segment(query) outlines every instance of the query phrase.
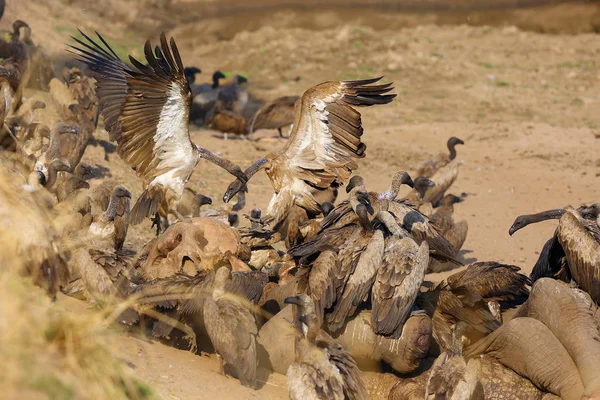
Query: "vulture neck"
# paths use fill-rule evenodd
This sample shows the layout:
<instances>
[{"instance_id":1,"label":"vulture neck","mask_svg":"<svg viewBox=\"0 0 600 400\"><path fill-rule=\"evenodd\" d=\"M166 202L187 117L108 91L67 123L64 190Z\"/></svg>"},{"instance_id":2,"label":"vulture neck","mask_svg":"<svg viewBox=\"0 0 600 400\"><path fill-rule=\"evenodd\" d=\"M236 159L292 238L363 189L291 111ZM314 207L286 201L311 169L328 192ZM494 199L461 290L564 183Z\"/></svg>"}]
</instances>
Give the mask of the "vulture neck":
<instances>
[{"instance_id":1,"label":"vulture neck","mask_svg":"<svg viewBox=\"0 0 600 400\"><path fill-rule=\"evenodd\" d=\"M367 208L364 204L360 203L354 207L353 207L356 214L359 220L361 227L367 232L371 232L373 231L373 227L369 219L368 214Z\"/></svg>"},{"instance_id":2,"label":"vulture neck","mask_svg":"<svg viewBox=\"0 0 600 400\"><path fill-rule=\"evenodd\" d=\"M60 143L60 134L56 132L52 132L50 139L50 142L46 151L46 156L48 160L51 160L57 157L58 155Z\"/></svg>"},{"instance_id":3,"label":"vulture neck","mask_svg":"<svg viewBox=\"0 0 600 400\"><path fill-rule=\"evenodd\" d=\"M213 76L213 82L211 86L213 89L217 89L219 86L219 78L217 76Z\"/></svg>"},{"instance_id":4,"label":"vulture neck","mask_svg":"<svg viewBox=\"0 0 600 400\"><path fill-rule=\"evenodd\" d=\"M456 158L457 154L455 147L456 146L454 143L450 143L448 146L449 152L449 158L450 160L454 160Z\"/></svg>"},{"instance_id":5,"label":"vulture neck","mask_svg":"<svg viewBox=\"0 0 600 400\"><path fill-rule=\"evenodd\" d=\"M105 215L108 220L109 221L113 221L116 216L117 210L118 204L119 206L120 197L119 197L114 194L113 194L110 199L109 204L106 211L105 210Z\"/></svg>"},{"instance_id":6,"label":"vulture neck","mask_svg":"<svg viewBox=\"0 0 600 400\"><path fill-rule=\"evenodd\" d=\"M407 237L407 233L395 220L392 214L386 211L379 211L376 217L387 229L393 235L398 238L402 238Z\"/></svg>"},{"instance_id":7,"label":"vulture neck","mask_svg":"<svg viewBox=\"0 0 600 400\"><path fill-rule=\"evenodd\" d=\"M52 165L48 169L48 174L47 181L45 187L49 189L52 188L55 183L57 178L58 172Z\"/></svg>"},{"instance_id":8,"label":"vulture neck","mask_svg":"<svg viewBox=\"0 0 600 400\"><path fill-rule=\"evenodd\" d=\"M377 196L381 199L393 200L397 197L401 187L403 183L400 177L395 176L392 181L390 188L379 196Z\"/></svg>"},{"instance_id":9,"label":"vulture neck","mask_svg":"<svg viewBox=\"0 0 600 400\"><path fill-rule=\"evenodd\" d=\"M559 219L566 213L566 209L556 209L529 215L524 216L527 223L527 225L544 221L551 219Z\"/></svg>"}]
</instances>

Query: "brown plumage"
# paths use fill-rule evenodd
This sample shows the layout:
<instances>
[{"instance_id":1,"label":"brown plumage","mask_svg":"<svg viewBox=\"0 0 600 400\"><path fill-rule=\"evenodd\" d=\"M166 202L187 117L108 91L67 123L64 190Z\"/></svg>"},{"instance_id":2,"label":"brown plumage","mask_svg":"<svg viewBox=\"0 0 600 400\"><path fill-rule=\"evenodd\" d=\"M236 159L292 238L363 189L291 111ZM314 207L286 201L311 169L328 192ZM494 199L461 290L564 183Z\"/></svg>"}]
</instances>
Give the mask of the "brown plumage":
<instances>
[{"instance_id":1,"label":"brown plumage","mask_svg":"<svg viewBox=\"0 0 600 400\"><path fill-rule=\"evenodd\" d=\"M414 302L420 290L429 261L429 249L426 242L422 242L420 246L415 243L413 239L409 237L407 232L401 229L390 214L390 223L397 226L396 233L385 239L385 249L382 262L378 269L371 296L372 312L372 326L374 331L379 334L388 336L399 337L402 332L402 326L408 317Z\"/></svg>"},{"instance_id":2,"label":"brown plumage","mask_svg":"<svg viewBox=\"0 0 600 400\"><path fill-rule=\"evenodd\" d=\"M454 137L450 137L447 143L449 154L441 154L423 163L418 170L416 175L421 176L426 178L430 178L441 168L445 166L449 163L456 158L456 145L464 145L464 143L461 139Z\"/></svg>"},{"instance_id":3,"label":"brown plumage","mask_svg":"<svg viewBox=\"0 0 600 400\"><path fill-rule=\"evenodd\" d=\"M0 129L5 129L4 126L6 119L12 115L15 92L13 88L9 79L10 77L10 72L6 69L0 66L0 94L2 98L0 100Z\"/></svg>"},{"instance_id":4,"label":"brown plumage","mask_svg":"<svg viewBox=\"0 0 600 400\"><path fill-rule=\"evenodd\" d=\"M429 179L422 176L418 176L414 181L414 190L409 193L403 200L409 203L419 210L423 213L420 209L423 205L427 204L431 207L431 203L424 203L423 200L426 191L431 187L435 186L435 183Z\"/></svg>"},{"instance_id":5,"label":"brown plumage","mask_svg":"<svg viewBox=\"0 0 600 400\"><path fill-rule=\"evenodd\" d=\"M63 291L65 294L91 301L94 300L104 302L122 301L130 295L130 281L129 260L118 254L114 251L105 247L92 245L88 248L80 248L73 251L69 264L72 272L71 281Z\"/></svg>"},{"instance_id":6,"label":"brown plumage","mask_svg":"<svg viewBox=\"0 0 600 400\"><path fill-rule=\"evenodd\" d=\"M407 202L395 200L402 184L406 184L412 187L414 183L406 172L399 172L394 175L390 189L382 193L368 192L369 201L373 207L374 211L388 211L393 214L398 224L408 231L419 244L424 240L428 242L431 256L444 262L450 261L458 265L462 264L454 258L457 252L454 248L432 225L427 218ZM323 221L321 225L324 229L330 226L342 226L346 224L356 222L356 216L350 212L351 208L348 202L341 202ZM347 186L346 191L353 190L358 187L361 191L366 192L363 179L359 176L353 176Z\"/></svg>"},{"instance_id":7,"label":"brown plumage","mask_svg":"<svg viewBox=\"0 0 600 400\"><path fill-rule=\"evenodd\" d=\"M466 239L468 231L468 224L466 220L462 220L454 224L451 228L446 231L443 235L452 246L457 252L461 249Z\"/></svg>"},{"instance_id":8,"label":"brown plumage","mask_svg":"<svg viewBox=\"0 0 600 400\"><path fill-rule=\"evenodd\" d=\"M560 244L563 248L571 275L581 289L589 293L594 301L600 302L600 227L598 223L598 217L600 213L600 204L596 204L595 218L591 219L586 218L577 210L571 208L561 217L557 231L557 237Z\"/></svg>"},{"instance_id":9,"label":"brown plumage","mask_svg":"<svg viewBox=\"0 0 600 400\"><path fill-rule=\"evenodd\" d=\"M301 98L298 96L284 96L267 103L260 108L255 114L250 122L248 131L252 135L256 130L263 129L277 129L280 137L284 138L282 128L293 124L294 120L294 115L295 103Z\"/></svg>"},{"instance_id":10,"label":"brown plumage","mask_svg":"<svg viewBox=\"0 0 600 400\"><path fill-rule=\"evenodd\" d=\"M35 159L39 158L41 155L45 145L46 145L45 140L50 138L50 130L47 126L37 123L33 123L28 127L28 131L24 142L21 148L23 153L24 157L31 157L31 156Z\"/></svg>"},{"instance_id":11,"label":"brown plumage","mask_svg":"<svg viewBox=\"0 0 600 400\"><path fill-rule=\"evenodd\" d=\"M311 193L311 189L325 189L343 184L357 166L355 159L363 157L366 147L361 140L363 129L360 115L352 106L365 106L390 103L395 96L387 93L392 89L391 84L371 85L381 78L357 81L327 82L308 89L297 103L295 109L294 126L287 143L278 153L270 154L251 165L245 172L250 177L264 167L275 192L267 210L268 220L276 225L285 218L291 206L295 204L305 209L310 214L319 214L320 206ZM241 181L231 183L223 198L226 202L245 186Z\"/></svg>"},{"instance_id":12,"label":"brown plumage","mask_svg":"<svg viewBox=\"0 0 600 400\"><path fill-rule=\"evenodd\" d=\"M379 211L388 211L390 203L394 201L398 194L402 185L415 186L409 174L404 171L395 172L389 189L381 193L371 192L367 192L363 178L358 175L353 176L346 187L346 192L349 193L355 190L359 193L364 202L368 200L368 207L372 207L374 212ZM330 227L340 227L348 224L357 222L357 216L352 211L349 199L342 202L332 210L323 220L321 224L322 229Z\"/></svg>"},{"instance_id":13,"label":"brown plumage","mask_svg":"<svg viewBox=\"0 0 600 400\"><path fill-rule=\"evenodd\" d=\"M294 311L296 320L295 324L300 334L297 334L295 344L295 361L288 369L287 375L288 381L288 392L291 399L329 399L340 398L352 400L362 400L368 398L368 394L356 363L350 354L329 335L320 329L319 319L315 313L315 306L311 298L304 294L286 298L284 302L299 306ZM341 382L341 388L337 387Z\"/></svg>"},{"instance_id":14,"label":"brown plumage","mask_svg":"<svg viewBox=\"0 0 600 400\"><path fill-rule=\"evenodd\" d=\"M34 98L29 98L18 107L9 117L5 119L5 123L13 130L18 127L27 127L36 121L35 111L47 108L45 103ZM18 140L24 140L24 137L21 135L17 135Z\"/></svg>"},{"instance_id":15,"label":"brown plumage","mask_svg":"<svg viewBox=\"0 0 600 400\"><path fill-rule=\"evenodd\" d=\"M212 205L212 200L211 198L198 193L194 190L188 187L186 187L183 194L181 199L177 206L176 211L183 217L200 217L200 210L203 205Z\"/></svg>"},{"instance_id":16,"label":"brown plumage","mask_svg":"<svg viewBox=\"0 0 600 400\"><path fill-rule=\"evenodd\" d=\"M376 277L378 268L381 264L383 259L385 243L382 230L377 230L372 233L364 233L365 239L359 239L353 243L348 243L348 247L354 245L352 251L348 252L349 260L345 256L345 248L340 249L340 256L343 275L341 282L341 286L337 287L338 297L330 314L327 315L328 326L331 331L336 331L342 327L348 317L354 316L360 304L367 298Z\"/></svg>"},{"instance_id":17,"label":"brown plumage","mask_svg":"<svg viewBox=\"0 0 600 400\"><path fill-rule=\"evenodd\" d=\"M595 301L600 301L600 259L598 255L600 246L600 228L598 224L598 216L600 212L600 204L589 206L584 205L576 209L571 208L551 210L536 214L519 216L508 231L510 235L530 224L550 219L559 219L559 225L554 235L544 246L530 276L534 281L542 277L558 277L568 282L572 277L582 289L589 293Z\"/></svg>"},{"instance_id":18,"label":"brown plumage","mask_svg":"<svg viewBox=\"0 0 600 400\"><path fill-rule=\"evenodd\" d=\"M50 133L50 140L47 148L36 161L35 166L35 171L41 171L44 175L48 176L48 166L51 161L58 158L62 158L67 159L67 153L60 149L65 147L66 142L65 138L68 136L77 135L78 133L77 129L70 125L60 122L55 124ZM73 165L69 162L70 167L77 167Z\"/></svg>"},{"instance_id":19,"label":"brown plumage","mask_svg":"<svg viewBox=\"0 0 600 400\"><path fill-rule=\"evenodd\" d=\"M452 194L448 194L443 197L440 207L437 207L430 218L431 223L437 228L440 233L444 233L454 226L454 220L452 216L454 211L454 204L462 202L461 198Z\"/></svg>"},{"instance_id":20,"label":"brown plumage","mask_svg":"<svg viewBox=\"0 0 600 400\"><path fill-rule=\"evenodd\" d=\"M47 170L47 175L42 176L42 180L40 183L45 187L50 190L52 190L55 183L56 183L59 172L72 172L72 169L67 160L60 158L62 159L53 159L49 164Z\"/></svg>"},{"instance_id":21,"label":"brown plumage","mask_svg":"<svg viewBox=\"0 0 600 400\"><path fill-rule=\"evenodd\" d=\"M257 366L256 349L256 337L258 331L254 317L249 309L234 296L226 292L227 283L230 279L230 271L222 266L216 273L213 294L206 299L204 306L204 316L207 332L216 352L229 364L235 368L238 377L243 385L256 388L256 370Z\"/></svg>"},{"instance_id":22,"label":"brown plumage","mask_svg":"<svg viewBox=\"0 0 600 400\"><path fill-rule=\"evenodd\" d=\"M93 78L82 73L81 69L74 67L70 68L64 67L62 74L68 87L74 98L81 107L87 121L91 121L95 129L99 113L98 99L95 92L95 82Z\"/></svg>"},{"instance_id":23,"label":"brown plumage","mask_svg":"<svg viewBox=\"0 0 600 400\"><path fill-rule=\"evenodd\" d=\"M106 210L95 218L88 231L96 237L107 240L119 251L122 247L127 233L128 225L127 218L129 214L129 204L131 197L131 193L121 185L114 188L110 201Z\"/></svg>"},{"instance_id":24,"label":"brown plumage","mask_svg":"<svg viewBox=\"0 0 600 400\"><path fill-rule=\"evenodd\" d=\"M89 184L85 181L91 177L91 168L88 164L82 163L75 168L72 174L66 173L61 174L55 186L55 192L59 201L63 201L75 194L77 190L84 189L89 189Z\"/></svg>"},{"instance_id":25,"label":"brown plumage","mask_svg":"<svg viewBox=\"0 0 600 400\"><path fill-rule=\"evenodd\" d=\"M453 291L457 291L464 290L468 292L473 292L482 298L487 300L506 301L511 301L518 297L527 298L529 294L528 285L532 285L530 279L526 276L520 273L520 268L513 265L502 264L494 261L478 262L469 265L463 270L455 273L448 277L444 282L445 286Z\"/></svg>"},{"instance_id":26,"label":"brown plumage","mask_svg":"<svg viewBox=\"0 0 600 400\"><path fill-rule=\"evenodd\" d=\"M149 307L169 316L180 323L174 326L161 321L155 321L152 326L152 337L168 337L174 327L188 334L190 341L194 335L192 329L184 322L189 315L194 318L202 313L206 298L212 295L215 273L212 269L193 269L194 276L189 274L183 267L180 271L166 277L153 279L138 285L134 291L140 298L140 303L145 306L139 310L144 314L144 308ZM227 293L241 297L246 301L256 304L268 279L265 274L255 271L250 272L233 272L226 288Z\"/></svg>"},{"instance_id":27,"label":"brown plumage","mask_svg":"<svg viewBox=\"0 0 600 400\"><path fill-rule=\"evenodd\" d=\"M472 290L463 287L456 290L446 287L445 283L441 283L432 290L420 293L417 299L416 304L427 312L432 317L433 335L441 350L452 350L452 331L455 324L461 321L467 323L470 327L465 330L463 334L470 342L474 342L498 328L499 322L490 311L485 300Z\"/></svg>"},{"instance_id":28,"label":"brown plumage","mask_svg":"<svg viewBox=\"0 0 600 400\"><path fill-rule=\"evenodd\" d=\"M435 185L427 190L423 198L423 202L430 202L435 206L441 201L444 196L446 191L450 188L458 176L459 170L459 163L456 159L451 161L436 171L429 179L435 183Z\"/></svg>"},{"instance_id":29,"label":"brown plumage","mask_svg":"<svg viewBox=\"0 0 600 400\"><path fill-rule=\"evenodd\" d=\"M134 169L143 180L144 191L132 209L130 222L136 224L158 212L165 219L169 210L174 208L182 195L185 186L198 163L203 158L225 169L245 182L247 178L237 166L215 154L191 142L189 132L189 113L191 101L191 92L184 74L184 69L178 49L173 38L168 44L165 34L161 34L160 45L153 50L149 41L145 43L144 52L148 65L144 65L130 56L133 69L120 60L103 38L98 35L103 47L82 33L86 41L73 38L81 47L70 46L79 59L88 65L96 80L96 90L100 107L110 139L118 144L117 150L122 159Z\"/></svg>"},{"instance_id":30,"label":"brown plumage","mask_svg":"<svg viewBox=\"0 0 600 400\"><path fill-rule=\"evenodd\" d=\"M215 110L210 113L207 118L206 125L209 128L220 131L224 134L224 139L227 140L229 134L246 137L248 134L248 124L246 119L241 115L225 109L217 102Z\"/></svg>"},{"instance_id":31,"label":"brown plumage","mask_svg":"<svg viewBox=\"0 0 600 400\"><path fill-rule=\"evenodd\" d=\"M462 333L468 325L464 322L460 322L454 326L453 333L453 343L451 352L443 352L435 361L430 370L425 393L425 399L437 399L442 398L452 400L475 400L483 398L483 388L477 377L477 365L475 359L468 362L462 357Z\"/></svg>"},{"instance_id":32,"label":"brown plumage","mask_svg":"<svg viewBox=\"0 0 600 400\"><path fill-rule=\"evenodd\" d=\"M246 78L240 75L235 75L230 83L223 85L218 92L217 97L217 104L224 110L230 111L238 115L243 115L245 109L248 102L249 96L248 92L241 86L248 81Z\"/></svg>"}]
</instances>

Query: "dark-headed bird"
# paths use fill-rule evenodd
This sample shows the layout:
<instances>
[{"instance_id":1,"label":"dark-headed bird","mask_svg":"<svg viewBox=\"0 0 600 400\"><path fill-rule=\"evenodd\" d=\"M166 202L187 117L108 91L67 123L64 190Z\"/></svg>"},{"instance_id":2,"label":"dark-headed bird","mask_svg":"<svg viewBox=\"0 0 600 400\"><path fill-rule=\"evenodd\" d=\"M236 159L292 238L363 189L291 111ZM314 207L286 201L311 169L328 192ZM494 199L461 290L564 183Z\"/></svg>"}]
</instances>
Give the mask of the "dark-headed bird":
<instances>
[{"instance_id":1,"label":"dark-headed bird","mask_svg":"<svg viewBox=\"0 0 600 400\"><path fill-rule=\"evenodd\" d=\"M559 219L559 225L552 238L546 242L532 271L531 278L533 282L542 277L558 277L568 282L571 278L598 303L600 299L600 204L594 204L590 206L583 205L576 209L570 207L542 212L537 214L519 216L508 231L510 235L530 224L550 219Z\"/></svg>"},{"instance_id":2,"label":"dark-headed bird","mask_svg":"<svg viewBox=\"0 0 600 400\"><path fill-rule=\"evenodd\" d=\"M308 89L296 104L293 128L287 143L278 153L271 153L252 164L245 172L249 178L264 167L275 192L268 207L266 220L275 225L283 221L294 204L304 208L311 217L321 212L321 207L312 194L313 189L323 190L343 184L357 167L356 158L364 157L366 145L360 140L363 132L361 116L352 106L366 106L391 103L396 94L385 94L393 89L392 83L375 85L381 78L364 80L333 82L326 82ZM223 198L226 203L237 193L246 185L240 181L234 181L229 187Z\"/></svg>"},{"instance_id":3,"label":"dark-headed bird","mask_svg":"<svg viewBox=\"0 0 600 400\"><path fill-rule=\"evenodd\" d=\"M118 152L122 159L132 167L143 180L144 190L131 211L130 222L136 224L158 212L164 218L177 204L192 173L200 160L205 159L223 168L244 182L248 180L238 166L208 150L191 142L188 125L191 99L191 92L185 76L183 64L173 37L168 44L164 32L160 38L161 45L153 50L149 40L145 43L144 50L147 66L129 55L133 68L124 63L102 37L97 34L102 46L81 31L85 40L74 39L81 47L72 46L70 51L89 67L97 81L96 86L100 107L110 139L118 144Z\"/></svg>"}]
</instances>

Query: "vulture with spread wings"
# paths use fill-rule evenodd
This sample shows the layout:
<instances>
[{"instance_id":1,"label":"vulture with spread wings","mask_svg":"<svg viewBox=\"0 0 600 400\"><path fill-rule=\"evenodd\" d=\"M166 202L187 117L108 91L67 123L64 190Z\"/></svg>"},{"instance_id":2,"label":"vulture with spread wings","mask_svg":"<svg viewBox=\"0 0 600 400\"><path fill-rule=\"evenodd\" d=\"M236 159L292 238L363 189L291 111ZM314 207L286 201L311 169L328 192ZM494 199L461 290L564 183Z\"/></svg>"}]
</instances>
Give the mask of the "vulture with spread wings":
<instances>
[{"instance_id":1,"label":"vulture with spread wings","mask_svg":"<svg viewBox=\"0 0 600 400\"><path fill-rule=\"evenodd\" d=\"M366 80L331 82L322 83L307 90L295 104L293 129L285 147L277 153L268 155L258 160L245 171L248 179L264 167L275 192L267 210L266 222L277 225L284 220L293 205L302 206L311 216L321 212L320 206L312 194L315 189L322 190L342 185L357 166L356 159L364 156L366 146L361 140L363 131L360 113L351 106L365 106L390 103L396 95L387 93L393 89L392 83L374 85L380 78ZM245 188L245 183L239 180L231 183L223 199L227 203L236 193Z\"/></svg>"},{"instance_id":2,"label":"vulture with spread wings","mask_svg":"<svg viewBox=\"0 0 600 400\"><path fill-rule=\"evenodd\" d=\"M149 40L145 44L144 50L147 66L130 56L131 68L121 60L100 34L96 33L101 44L80 31L84 39L73 38L80 46L71 46L70 51L89 67L96 80L96 89L101 113L111 141L116 141L118 153L123 160L130 165L143 180L144 190L131 211L130 222L136 224L158 212L163 218L176 206L189 179L200 159L205 159L223 168L244 182L248 179L238 166L212 152L191 142L189 131L189 116L191 101L191 92L184 74L184 69L178 49L173 38L168 43L164 32L160 37L160 45L153 50Z\"/></svg>"}]
</instances>

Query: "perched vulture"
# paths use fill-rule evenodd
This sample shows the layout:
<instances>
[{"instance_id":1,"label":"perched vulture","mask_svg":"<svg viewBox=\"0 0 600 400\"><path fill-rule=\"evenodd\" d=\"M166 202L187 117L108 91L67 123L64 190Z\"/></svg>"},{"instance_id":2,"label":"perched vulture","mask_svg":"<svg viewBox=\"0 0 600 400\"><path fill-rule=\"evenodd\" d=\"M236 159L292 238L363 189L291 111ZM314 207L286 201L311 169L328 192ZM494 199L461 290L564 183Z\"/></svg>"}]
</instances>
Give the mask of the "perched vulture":
<instances>
[{"instance_id":1,"label":"perched vulture","mask_svg":"<svg viewBox=\"0 0 600 400\"><path fill-rule=\"evenodd\" d=\"M275 225L284 220L290 209L294 204L303 208L311 215L319 214L322 210L311 192L313 189L323 190L343 184L357 166L355 159L364 157L366 145L360 140L363 132L361 116L352 106L365 106L390 103L396 95L387 93L392 90L391 83L371 86L382 78L375 78L366 80L333 82L326 82L308 89L296 104L293 127L290 137L283 149L258 160L244 172L249 178L264 167L275 192L267 210L266 221ZM231 184L223 198L226 203L245 186L245 182L237 181Z\"/></svg>"},{"instance_id":2,"label":"perched vulture","mask_svg":"<svg viewBox=\"0 0 600 400\"><path fill-rule=\"evenodd\" d=\"M145 44L144 50L147 66L130 56L131 67L124 63L101 36L97 34L100 44L81 32L85 40L74 39L81 47L72 46L70 51L89 67L97 81L96 86L99 104L110 139L117 142L119 156L133 168L143 180L144 190L131 211L130 222L136 224L158 212L163 218L176 206L192 173L200 160L205 159L223 168L244 182L248 180L238 166L210 151L191 142L188 125L191 100L191 91L185 76L183 64L173 37L168 44L164 32L160 38L161 45L153 50L149 40Z\"/></svg>"}]
</instances>

